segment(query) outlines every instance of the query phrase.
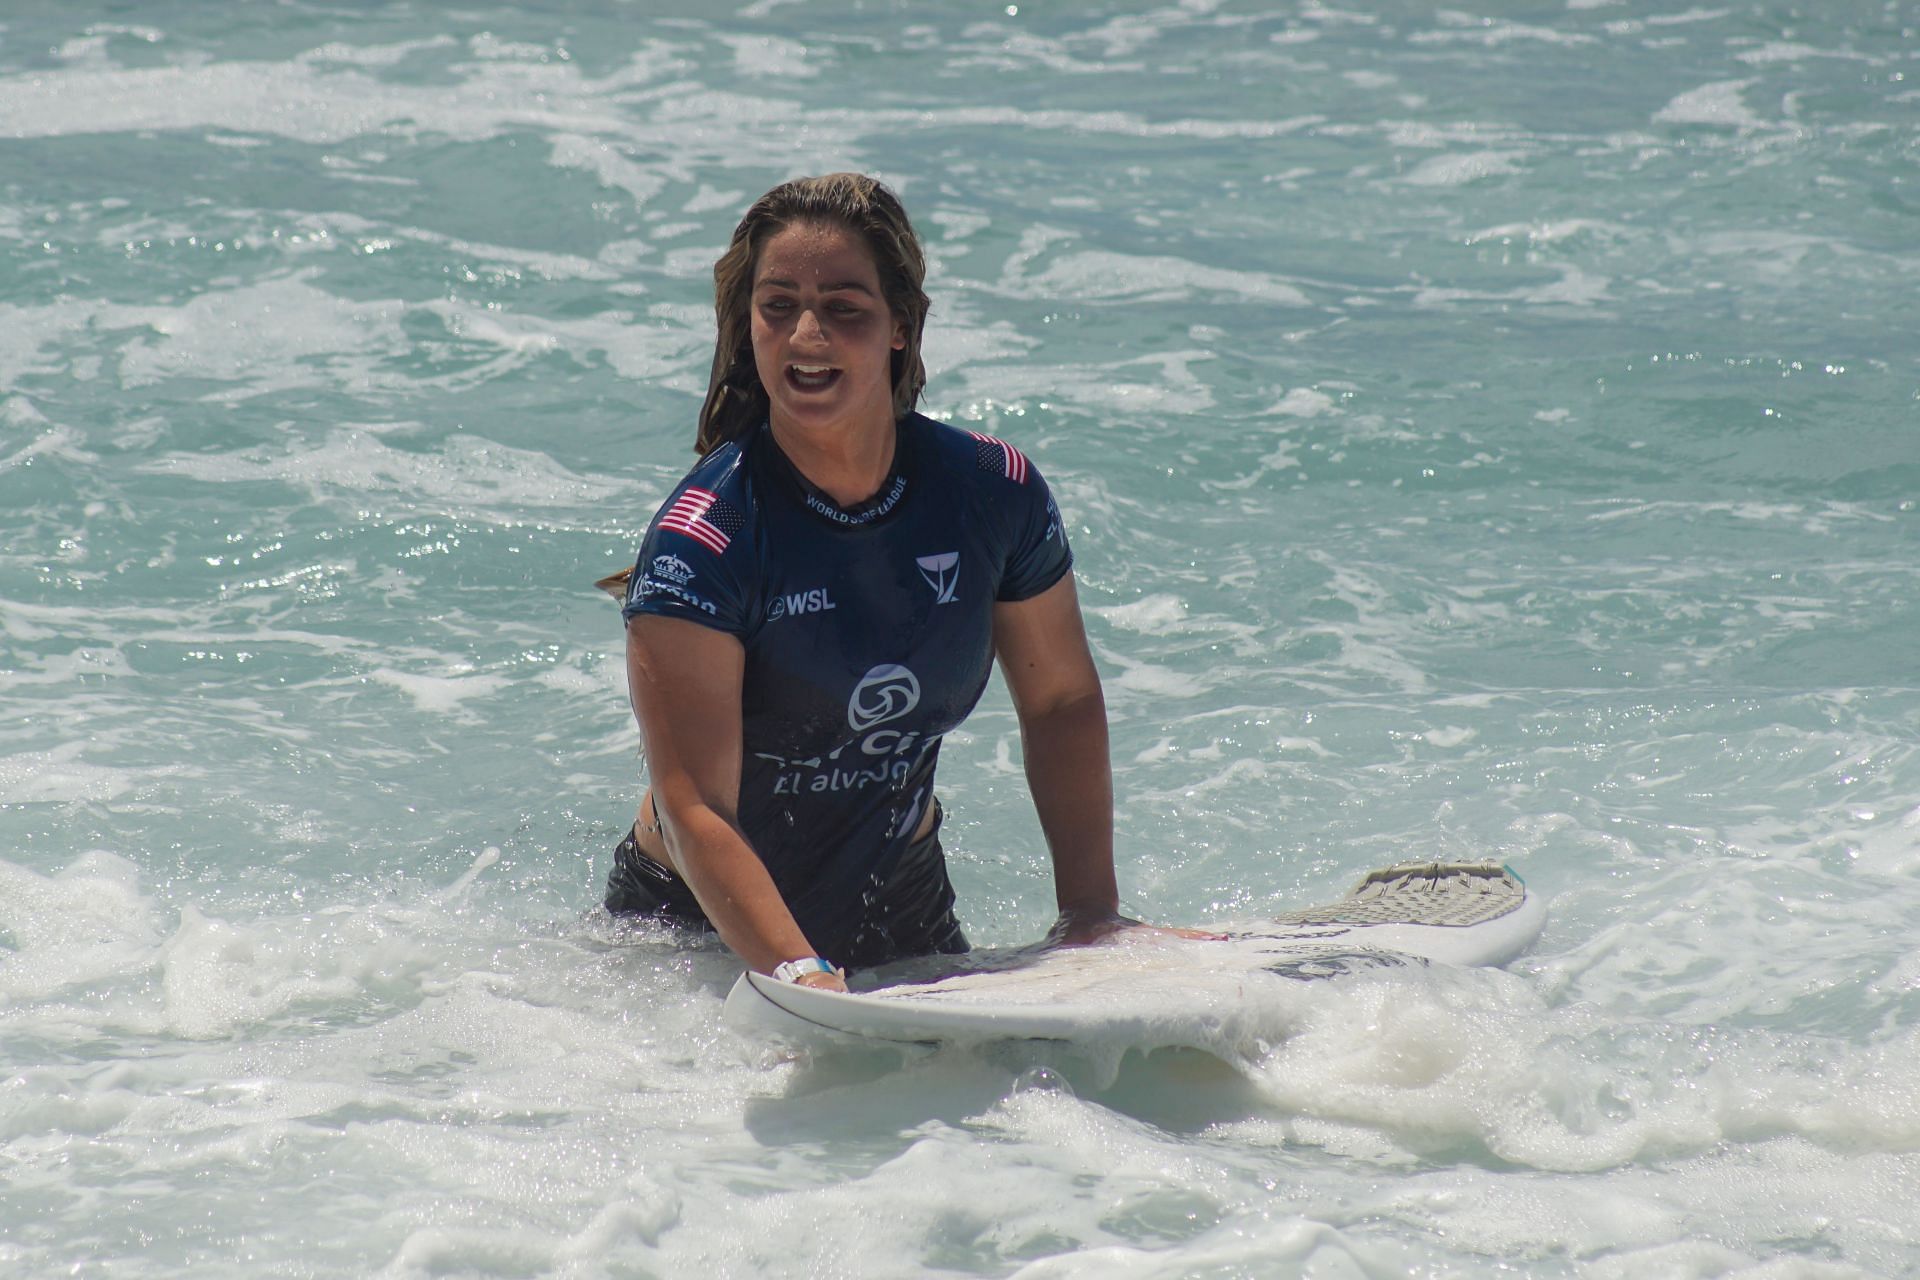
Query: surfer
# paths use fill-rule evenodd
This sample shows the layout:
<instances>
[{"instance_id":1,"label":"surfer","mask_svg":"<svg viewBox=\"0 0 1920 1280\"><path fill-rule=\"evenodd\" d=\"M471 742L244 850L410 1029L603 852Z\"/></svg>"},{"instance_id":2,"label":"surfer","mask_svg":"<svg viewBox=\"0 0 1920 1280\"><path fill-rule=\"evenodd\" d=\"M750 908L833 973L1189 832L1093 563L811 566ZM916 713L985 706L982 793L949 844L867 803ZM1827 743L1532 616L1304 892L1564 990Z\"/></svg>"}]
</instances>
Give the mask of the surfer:
<instances>
[{"instance_id":1,"label":"surfer","mask_svg":"<svg viewBox=\"0 0 1920 1280\"><path fill-rule=\"evenodd\" d=\"M782 183L751 205L714 268L717 342L691 469L653 518L624 591L629 685L652 778L633 827L617 848L605 904L614 914L652 914L710 926L751 968L808 985L844 990L844 970L911 956L967 950L938 836L942 813L932 789L940 742L975 706L997 658L1019 716L1027 778L1051 856L1058 916L1054 940L1082 944L1136 923L1118 914L1106 708L1077 603L1066 530L1041 474L1013 444L936 422L913 411L926 376L919 349L928 308L923 252L902 205L884 184L845 173Z\"/></svg>"}]
</instances>

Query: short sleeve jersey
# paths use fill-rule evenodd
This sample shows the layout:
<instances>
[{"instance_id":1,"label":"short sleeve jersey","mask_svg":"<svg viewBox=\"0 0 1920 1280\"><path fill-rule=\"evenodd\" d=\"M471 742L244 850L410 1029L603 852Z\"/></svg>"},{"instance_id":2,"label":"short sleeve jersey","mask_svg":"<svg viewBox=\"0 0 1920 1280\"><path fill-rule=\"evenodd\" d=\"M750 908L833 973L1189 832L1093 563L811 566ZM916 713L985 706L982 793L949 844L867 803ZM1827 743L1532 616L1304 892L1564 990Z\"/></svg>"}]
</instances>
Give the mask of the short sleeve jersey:
<instances>
[{"instance_id":1,"label":"short sleeve jersey","mask_svg":"<svg viewBox=\"0 0 1920 1280\"><path fill-rule=\"evenodd\" d=\"M1015 446L913 414L899 424L893 474L872 499L856 508L841 508L793 468L765 425L706 456L672 493L646 532L623 612L683 619L736 636L744 646L743 758L737 818L813 945L829 952L860 925L863 893L883 879L914 833L930 798L941 739L972 711L991 673L993 604L1036 597L1070 572L1072 557L1057 508L1043 479Z\"/></svg>"}]
</instances>

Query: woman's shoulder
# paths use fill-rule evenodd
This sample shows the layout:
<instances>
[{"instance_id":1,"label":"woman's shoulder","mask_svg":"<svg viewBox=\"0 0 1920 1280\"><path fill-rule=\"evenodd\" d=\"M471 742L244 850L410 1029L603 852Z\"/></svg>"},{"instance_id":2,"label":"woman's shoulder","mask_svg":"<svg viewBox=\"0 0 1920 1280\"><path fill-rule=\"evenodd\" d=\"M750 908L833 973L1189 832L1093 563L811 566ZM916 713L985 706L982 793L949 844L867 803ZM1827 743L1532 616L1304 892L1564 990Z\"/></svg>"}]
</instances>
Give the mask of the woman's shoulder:
<instances>
[{"instance_id":1,"label":"woman's shoulder","mask_svg":"<svg viewBox=\"0 0 1920 1280\"><path fill-rule=\"evenodd\" d=\"M1013 443L992 434L943 422L914 412L908 420L927 443L928 450L955 480L995 487L993 481L1007 481L1019 487L1038 482L1038 475L1024 453Z\"/></svg>"},{"instance_id":2,"label":"woman's shoulder","mask_svg":"<svg viewBox=\"0 0 1920 1280\"><path fill-rule=\"evenodd\" d=\"M746 450L741 442L728 442L705 455L677 482L655 512L643 550L643 559L651 547L656 554L679 557L681 570L686 576L718 569L720 562L738 565L739 553L729 554L729 549L738 547L757 521L754 488L747 473ZM703 569L707 556L716 562Z\"/></svg>"},{"instance_id":3,"label":"woman's shoulder","mask_svg":"<svg viewBox=\"0 0 1920 1280\"><path fill-rule=\"evenodd\" d=\"M758 505L750 467L751 436L721 445L697 461L675 484L659 507L659 517L669 517L676 513L695 515L707 513L709 519L720 519L724 513L731 533L752 516Z\"/></svg>"},{"instance_id":4,"label":"woman's shoulder","mask_svg":"<svg viewBox=\"0 0 1920 1280\"><path fill-rule=\"evenodd\" d=\"M747 464L751 435L719 446L698 460L675 486L673 497L693 488L737 498L745 496Z\"/></svg>"},{"instance_id":5,"label":"woman's shoulder","mask_svg":"<svg viewBox=\"0 0 1920 1280\"><path fill-rule=\"evenodd\" d=\"M1000 567L993 598L999 601L1024 600L1049 587L1071 568L1071 556L1058 508L1044 479L1017 445L998 435L965 427L957 427L915 414L915 424L927 452L938 456L942 473L938 482L947 502L958 508L962 525L972 531L966 535Z\"/></svg>"}]
</instances>

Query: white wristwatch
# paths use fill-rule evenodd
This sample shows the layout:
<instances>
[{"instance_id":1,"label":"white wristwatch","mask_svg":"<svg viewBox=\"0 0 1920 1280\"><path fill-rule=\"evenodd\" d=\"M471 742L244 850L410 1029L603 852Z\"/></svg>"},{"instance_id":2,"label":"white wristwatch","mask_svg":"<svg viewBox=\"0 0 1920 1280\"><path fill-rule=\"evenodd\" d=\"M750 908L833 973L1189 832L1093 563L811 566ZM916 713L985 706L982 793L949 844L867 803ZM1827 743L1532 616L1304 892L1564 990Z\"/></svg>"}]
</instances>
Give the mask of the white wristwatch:
<instances>
[{"instance_id":1,"label":"white wristwatch","mask_svg":"<svg viewBox=\"0 0 1920 1280\"><path fill-rule=\"evenodd\" d=\"M821 957L813 956L783 962L774 968L772 976L778 981L785 983L795 983L804 975L815 973L831 974L844 978L843 972Z\"/></svg>"}]
</instances>

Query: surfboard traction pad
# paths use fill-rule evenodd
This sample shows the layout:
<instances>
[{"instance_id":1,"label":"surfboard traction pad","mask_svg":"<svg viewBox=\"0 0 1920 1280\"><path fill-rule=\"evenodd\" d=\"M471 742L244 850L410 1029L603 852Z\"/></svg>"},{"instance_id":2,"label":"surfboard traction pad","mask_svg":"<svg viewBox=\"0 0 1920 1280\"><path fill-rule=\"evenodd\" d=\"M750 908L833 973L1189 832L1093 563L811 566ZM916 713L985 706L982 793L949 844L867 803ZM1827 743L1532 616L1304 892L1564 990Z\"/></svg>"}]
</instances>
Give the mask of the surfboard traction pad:
<instances>
[{"instance_id":1,"label":"surfboard traction pad","mask_svg":"<svg viewBox=\"0 0 1920 1280\"><path fill-rule=\"evenodd\" d=\"M1514 872L1499 863L1460 863L1420 862L1398 864L1367 873L1346 897L1335 903L1283 913L1271 917L1275 923L1297 925L1414 924L1447 927L1469 927L1498 919L1518 909L1525 900L1526 886Z\"/></svg>"}]
</instances>

